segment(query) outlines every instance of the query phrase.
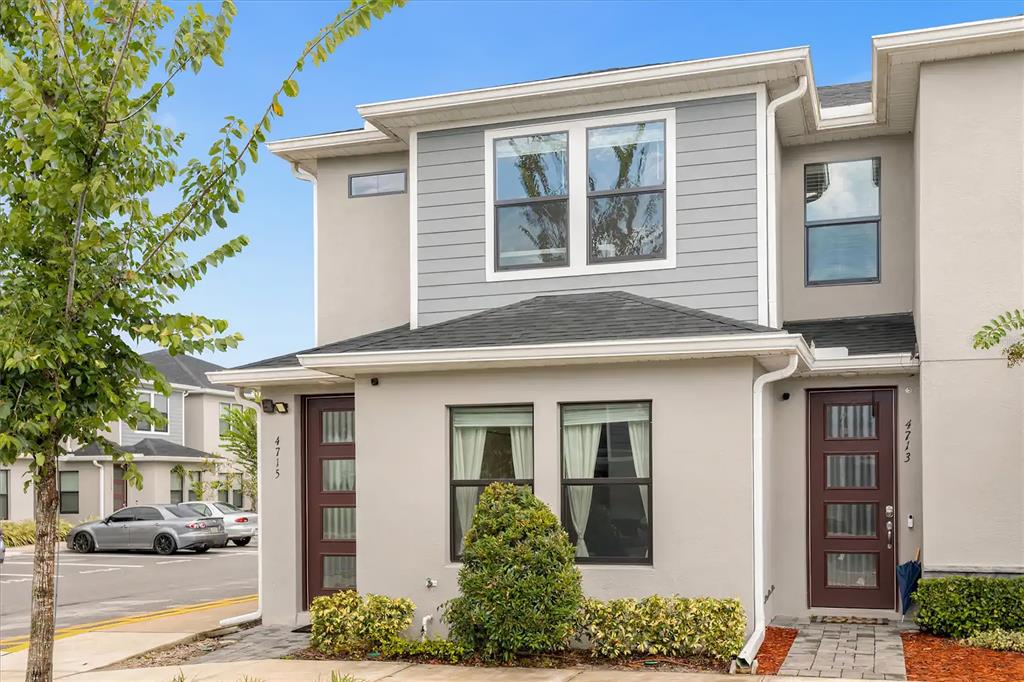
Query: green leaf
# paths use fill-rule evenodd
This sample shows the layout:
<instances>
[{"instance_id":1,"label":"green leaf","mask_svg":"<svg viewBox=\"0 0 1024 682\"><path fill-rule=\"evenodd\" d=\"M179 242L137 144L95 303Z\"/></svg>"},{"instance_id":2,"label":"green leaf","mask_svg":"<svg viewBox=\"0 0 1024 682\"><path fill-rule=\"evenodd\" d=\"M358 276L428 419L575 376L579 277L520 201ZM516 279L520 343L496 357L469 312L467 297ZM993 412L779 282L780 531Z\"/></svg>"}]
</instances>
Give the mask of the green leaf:
<instances>
[{"instance_id":1,"label":"green leaf","mask_svg":"<svg viewBox=\"0 0 1024 682\"><path fill-rule=\"evenodd\" d=\"M296 97L299 92L299 87L297 83L294 79L288 79L284 81L282 88L284 94L290 97Z\"/></svg>"}]
</instances>

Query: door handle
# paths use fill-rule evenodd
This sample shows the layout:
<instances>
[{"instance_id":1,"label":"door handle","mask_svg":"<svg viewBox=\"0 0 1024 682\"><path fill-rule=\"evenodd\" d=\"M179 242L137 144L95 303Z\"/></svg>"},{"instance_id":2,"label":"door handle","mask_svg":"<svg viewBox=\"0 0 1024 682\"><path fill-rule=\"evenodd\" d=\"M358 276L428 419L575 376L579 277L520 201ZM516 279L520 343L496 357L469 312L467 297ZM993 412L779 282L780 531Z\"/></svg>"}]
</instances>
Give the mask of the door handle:
<instances>
[{"instance_id":1,"label":"door handle","mask_svg":"<svg viewBox=\"0 0 1024 682\"><path fill-rule=\"evenodd\" d=\"M887 537L887 549L893 549L893 521L886 521Z\"/></svg>"}]
</instances>

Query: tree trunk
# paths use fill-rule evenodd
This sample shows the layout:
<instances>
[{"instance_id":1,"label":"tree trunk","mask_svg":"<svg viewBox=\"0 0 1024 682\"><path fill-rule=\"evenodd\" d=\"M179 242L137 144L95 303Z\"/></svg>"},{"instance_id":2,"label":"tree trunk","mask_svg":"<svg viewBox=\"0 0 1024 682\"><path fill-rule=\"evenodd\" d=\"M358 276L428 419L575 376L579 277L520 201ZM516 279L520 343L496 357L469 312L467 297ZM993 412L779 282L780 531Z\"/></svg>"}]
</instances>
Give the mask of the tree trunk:
<instances>
[{"instance_id":1,"label":"tree trunk","mask_svg":"<svg viewBox=\"0 0 1024 682\"><path fill-rule=\"evenodd\" d=\"M59 504L57 486L57 460L56 451L47 454L47 463L38 471L38 478L34 485L36 533L35 537L31 616L30 643L26 681L31 682L50 682L52 678L52 667L55 620L55 595L56 589L55 550Z\"/></svg>"}]
</instances>

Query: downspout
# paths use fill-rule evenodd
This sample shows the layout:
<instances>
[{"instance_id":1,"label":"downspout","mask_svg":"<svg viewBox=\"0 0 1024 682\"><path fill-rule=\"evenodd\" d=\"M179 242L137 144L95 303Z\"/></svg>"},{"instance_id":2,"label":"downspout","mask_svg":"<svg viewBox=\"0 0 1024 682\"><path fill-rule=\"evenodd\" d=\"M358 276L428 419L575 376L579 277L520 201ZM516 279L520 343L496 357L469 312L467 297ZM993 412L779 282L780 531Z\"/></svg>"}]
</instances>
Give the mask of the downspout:
<instances>
[{"instance_id":1,"label":"downspout","mask_svg":"<svg viewBox=\"0 0 1024 682\"><path fill-rule=\"evenodd\" d=\"M771 101L766 108L766 167L767 221L768 299L768 326L779 328L777 272L777 213L776 188L777 182L776 171L777 143L775 114L777 110L786 104L803 96L807 90L807 76L800 76L796 89Z\"/></svg>"},{"instance_id":2,"label":"downspout","mask_svg":"<svg viewBox=\"0 0 1024 682\"><path fill-rule=\"evenodd\" d=\"M257 410L256 442L257 450L257 495L256 506L257 517L260 521L257 531L257 586L257 607L256 611L224 619L219 622L220 626L224 627L246 623L260 619L262 615L262 606L264 593L263 576L264 553L262 513L261 506L263 499L262 470L261 453L262 449L261 432L260 404L245 397L240 387L234 387L234 397L240 404L248 404Z\"/></svg>"},{"instance_id":3,"label":"downspout","mask_svg":"<svg viewBox=\"0 0 1024 682\"><path fill-rule=\"evenodd\" d=\"M764 418L763 392L766 385L790 377L797 369L799 358L798 354L792 354L784 368L763 374L754 380L752 392L752 415L753 419L752 456L753 490L753 559L754 581L754 629L737 657L741 666L751 667L764 638L765 632L765 601L764 597L765 569L764 512Z\"/></svg>"},{"instance_id":4,"label":"downspout","mask_svg":"<svg viewBox=\"0 0 1024 682\"><path fill-rule=\"evenodd\" d=\"M313 291L314 323L314 344L320 344L318 322L319 317L318 296L318 238L319 234L318 227L318 218L317 177L300 166L299 162L292 162L291 166L293 174L297 179L310 182L313 189Z\"/></svg>"},{"instance_id":5,"label":"downspout","mask_svg":"<svg viewBox=\"0 0 1024 682\"><path fill-rule=\"evenodd\" d=\"M91 460L92 464L99 469L99 509L101 517L106 518L105 505L105 485L104 466L96 459Z\"/></svg>"}]
</instances>

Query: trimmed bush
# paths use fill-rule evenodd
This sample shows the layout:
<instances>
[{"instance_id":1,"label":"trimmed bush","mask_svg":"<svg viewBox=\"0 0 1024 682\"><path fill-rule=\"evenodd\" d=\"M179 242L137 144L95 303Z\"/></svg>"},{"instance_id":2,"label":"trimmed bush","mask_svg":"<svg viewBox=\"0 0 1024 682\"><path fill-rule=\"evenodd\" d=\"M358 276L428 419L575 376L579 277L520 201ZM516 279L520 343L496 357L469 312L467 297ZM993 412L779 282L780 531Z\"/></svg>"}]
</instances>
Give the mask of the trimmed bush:
<instances>
[{"instance_id":1,"label":"trimmed bush","mask_svg":"<svg viewBox=\"0 0 1024 682\"><path fill-rule=\"evenodd\" d=\"M382 647L400 638L402 632L411 626L415 605L408 599L369 594L365 598L352 591L342 591L334 594L315 598L310 605L311 631L311 645L323 653L353 655L359 656Z\"/></svg>"},{"instance_id":2,"label":"trimmed bush","mask_svg":"<svg viewBox=\"0 0 1024 682\"><path fill-rule=\"evenodd\" d=\"M591 642L593 655L616 659L649 655L678 656L696 656L725 660L735 657L743 647L746 624L745 612L740 602L735 599L665 597L654 595L641 599L585 600L581 626L582 634Z\"/></svg>"},{"instance_id":3,"label":"trimmed bush","mask_svg":"<svg viewBox=\"0 0 1024 682\"><path fill-rule=\"evenodd\" d=\"M464 544L463 563L458 580L461 595L444 605L444 618L450 626L450 638L487 660L512 660L517 654L549 652L567 648L577 629L582 601L581 576L575 565L575 550L554 514L525 487L496 483L483 490Z\"/></svg>"},{"instance_id":4,"label":"trimmed bush","mask_svg":"<svg viewBox=\"0 0 1024 682\"><path fill-rule=\"evenodd\" d=\"M964 645L990 649L998 651L1008 651L1024 653L1024 631L1009 631L1001 629L997 629L978 633L961 641Z\"/></svg>"},{"instance_id":5,"label":"trimmed bush","mask_svg":"<svg viewBox=\"0 0 1024 682\"><path fill-rule=\"evenodd\" d=\"M1000 629L1014 631L1024 630L1024 578L992 578L956 576L921 580L913 596L920 609L915 620L922 630L938 635L957 638L966 638L981 632Z\"/></svg>"},{"instance_id":6,"label":"trimmed bush","mask_svg":"<svg viewBox=\"0 0 1024 682\"><path fill-rule=\"evenodd\" d=\"M412 640L396 639L383 645L380 649L381 657L387 659L408 659L429 662L458 663L466 657L467 651L459 644L450 640L440 639Z\"/></svg>"},{"instance_id":7,"label":"trimmed bush","mask_svg":"<svg viewBox=\"0 0 1024 682\"><path fill-rule=\"evenodd\" d=\"M35 520L25 520L23 521L0 521L0 529L6 546L13 547L32 545L35 541ZM57 537L58 541L64 541L72 527L70 523L62 519L58 521Z\"/></svg>"}]
</instances>

